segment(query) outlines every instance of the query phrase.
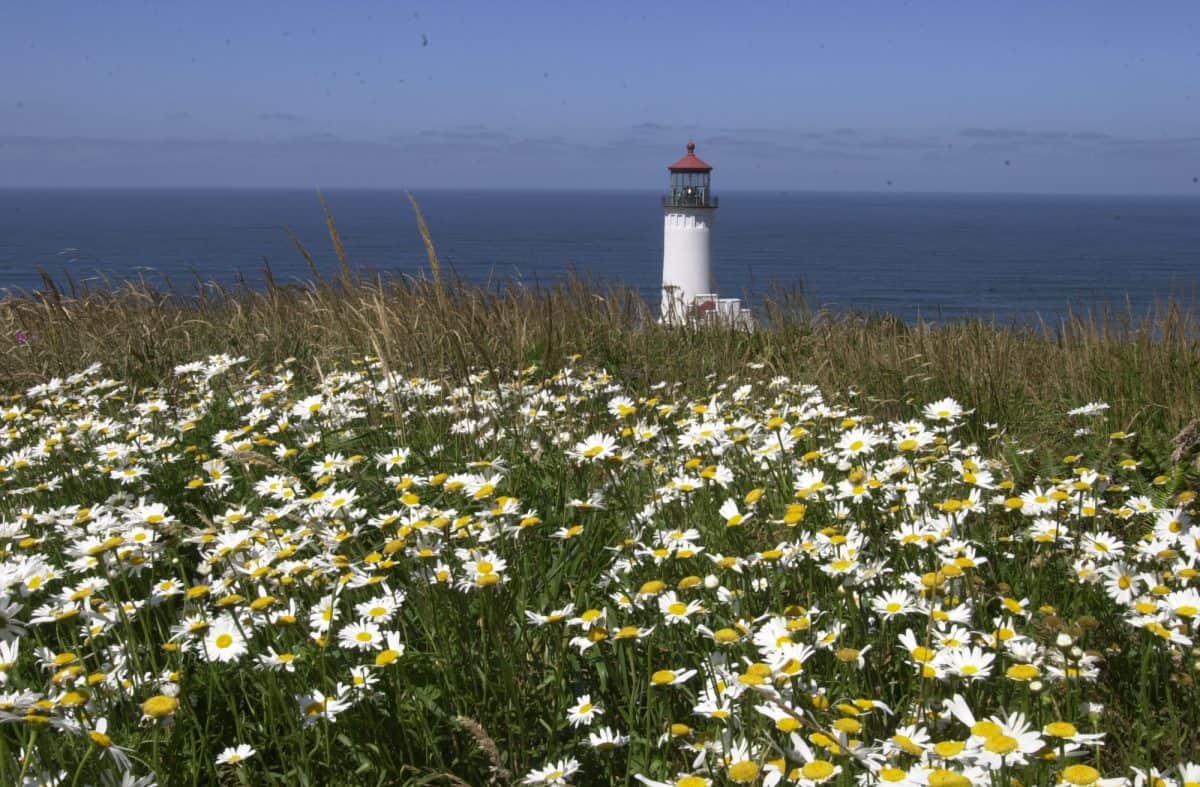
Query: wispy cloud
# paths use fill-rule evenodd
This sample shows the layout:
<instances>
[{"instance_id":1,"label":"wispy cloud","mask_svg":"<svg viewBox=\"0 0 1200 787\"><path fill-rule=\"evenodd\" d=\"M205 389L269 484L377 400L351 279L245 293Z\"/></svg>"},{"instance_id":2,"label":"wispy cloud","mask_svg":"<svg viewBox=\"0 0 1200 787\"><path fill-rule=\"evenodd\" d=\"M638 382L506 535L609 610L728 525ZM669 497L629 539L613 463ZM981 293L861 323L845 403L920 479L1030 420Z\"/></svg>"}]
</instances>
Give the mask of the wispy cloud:
<instances>
[{"instance_id":1,"label":"wispy cloud","mask_svg":"<svg viewBox=\"0 0 1200 787\"><path fill-rule=\"evenodd\" d=\"M655 132L630 126L584 140L569 135L532 133L481 124L402 130L385 138L358 139L297 127L264 132L258 139L201 138L178 135L139 139L96 136L0 135L0 169L11 186L102 185L177 186L320 186L415 187L526 186L653 187L660 184L665 167L680 154L684 139L670 139L668 126L654 122ZM1119 191L1122 183L1177 191L1193 189L1194 163L1200 159L1200 136L1149 138L1121 137L1094 131L1051 131L1008 128L968 128L947 135L887 133L867 128L818 130L741 127L697 133L698 153L717 167L722 188L757 188L802 183L811 188L877 188L891 178L915 188L986 189L992 181L979 185L998 166L1005 175L993 182L1003 188L1066 190L1076 182L1091 190L1101 175ZM1037 168L1018 166L1034 158Z\"/></svg>"},{"instance_id":2,"label":"wispy cloud","mask_svg":"<svg viewBox=\"0 0 1200 787\"><path fill-rule=\"evenodd\" d=\"M968 139L990 144L1007 144L1015 146L1072 144L1106 143L1119 141L1119 138L1109 134L1093 131L1033 130L1006 128L967 128L960 131L959 135Z\"/></svg>"},{"instance_id":3,"label":"wispy cloud","mask_svg":"<svg viewBox=\"0 0 1200 787\"><path fill-rule=\"evenodd\" d=\"M1007 128L965 128L958 134L971 142L966 149L973 152L1003 152L1032 151L1051 152L1057 155L1068 155L1078 152L1088 152L1116 159L1171 160L1200 154L1200 136L1161 137L1151 138L1120 136L1095 131L1031 130Z\"/></svg>"},{"instance_id":4,"label":"wispy cloud","mask_svg":"<svg viewBox=\"0 0 1200 787\"><path fill-rule=\"evenodd\" d=\"M293 113L285 112L268 112L261 113L257 116L260 120L275 121L287 123L291 124L302 123L306 121L304 117Z\"/></svg>"}]
</instances>

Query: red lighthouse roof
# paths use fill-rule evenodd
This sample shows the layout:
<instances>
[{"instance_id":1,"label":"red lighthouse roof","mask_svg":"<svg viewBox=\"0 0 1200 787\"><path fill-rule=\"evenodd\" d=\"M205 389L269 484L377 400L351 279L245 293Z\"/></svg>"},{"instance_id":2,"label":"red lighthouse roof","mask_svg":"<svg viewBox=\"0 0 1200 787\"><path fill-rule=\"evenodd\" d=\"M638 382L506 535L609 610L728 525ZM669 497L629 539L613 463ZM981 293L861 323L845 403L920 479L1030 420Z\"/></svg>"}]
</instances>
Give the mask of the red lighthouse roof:
<instances>
[{"instance_id":1,"label":"red lighthouse roof","mask_svg":"<svg viewBox=\"0 0 1200 787\"><path fill-rule=\"evenodd\" d=\"M695 145L692 141L687 144L687 155L677 161L668 168L672 172L708 172L712 170L711 166L694 155Z\"/></svg>"}]
</instances>

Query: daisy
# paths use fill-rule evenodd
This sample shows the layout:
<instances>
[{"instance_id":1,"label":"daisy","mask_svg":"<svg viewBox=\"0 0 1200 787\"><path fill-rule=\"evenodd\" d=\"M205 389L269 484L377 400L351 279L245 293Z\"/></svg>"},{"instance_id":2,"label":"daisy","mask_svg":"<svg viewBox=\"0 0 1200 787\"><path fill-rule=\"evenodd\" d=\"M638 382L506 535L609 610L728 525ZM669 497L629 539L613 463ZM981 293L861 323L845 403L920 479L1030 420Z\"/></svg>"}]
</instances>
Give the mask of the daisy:
<instances>
[{"instance_id":1,"label":"daisy","mask_svg":"<svg viewBox=\"0 0 1200 787\"><path fill-rule=\"evenodd\" d=\"M918 611L913 597L909 592L901 588L901 589L886 591L871 600L871 609L886 621Z\"/></svg>"},{"instance_id":2,"label":"daisy","mask_svg":"<svg viewBox=\"0 0 1200 787\"><path fill-rule=\"evenodd\" d=\"M924 417L930 420L946 421L951 422L958 419L964 412L962 407L958 402L951 398L946 398L928 404L924 407L923 412Z\"/></svg>"},{"instance_id":3,"label":"daisy","mask_svg":"<svg viewBox=\"0 0 1200 787\"><path fill-rule=\"evenodd\" d=\"M580 764L575 758L568 758L552 762L540 768L530 771L522 780L522 784L537 785L552 785L556 787L562 787L567 784L567 778L579 770Z\"/></svg>"},{"instance_id":4,"label":"daisy","mask_svg":"<svg viewBox=\"0 0 1200 787\"><path fill-rule=\"evenodd\" d=\"M614 456L616 452L616 440L609 435L601 433L594 433L578 443L567 454L579 462L599 462Z\"/></svg>"},{"instance_id":5,"label":"daisy","mask_svg":"<svg viewBox=\"0 0 1200 787\"><path fill-rule=\"evenodd\" d=\"M163 694L159 694L149 698L142 703L142 721L169 721L179 706L179 702L176 697Z\"/></svg>"},{"instance_id":6,"label":"daisy","mask_svg":"<svg viewBox=\"0 0 1200 787\"><path fill-rule=\"evenodd\" d=\"M591 608L581 613L579 616L568 619L568 625L580 627L585 632L590 630L593 626L603 626L606 616L606 611L593 608Z\"/></svg>"},{"instance_id":7,"label":"daisy","mask_svg":"<svg viewBox=\"0 0 1200 787\"><path fill-rule=\"evenodd\" d=\"M1134 569L1119 560L1100 569L1100 574L1105 577L1104 588L1107 595L1113 600L1120 604L1128 606L1141 593L1140 580Z\"/></svg>"},{"instance_id":8,"label":"daisy","mask_svg":"<svg viewBox=\"0 0 1200 787\"><path fill-rule=\"evenodd\" d=\"M708 778L703 776L681 773L674 780L665 782L654 780L640 774L635 774L634 778L647 787L711 787L712 781Z\"/></svg>"},{"instance_id":9,"label":"daisy","mask_svg":"<svg viewBox=\"0 0 1200 787\"><path fill-rule=\"evenodd\" d=\"M977 763L984 765L993 770L998 770L1005 766L1022 766L1027 764L1030 757L1045 747L1042 738L1021 713L1014 713L1003 719L993 718L989 721L999 729L989 730L990 735L970 738L970 744L975 750Z\"/></svg>"},{"instance_id":10,"label":"daisy","mask_svg":"<svg viewBox=\"0 0 1200 787\"><path fill-rule=\"evenodd\" d=\"M545 614L538 613L528 610L525 613L527 620L535 626L542 626L564 621L573 614L575 608L573 603L569 603L563 607Z\"/></svg>"},{"instance_id":11,"label":"daisy","mask_svg":"<svg viewBox=\"0 0 1200 787\"><path fill-rule=\"evenodd\" d=\"M940 651L935 659L935 666L940 667L949 673L962 677L969 681L981 680L989 676L995 658L994 654L988 653L977 647L968 648L962 647Z\"/></svg>"},{"instance_id":12,"label":"daisy","mask_svg":"<svg viewBox=\"0 0 1200 787\"><path fill-rule=\"evenodd\" d=\"M290 413L299 420L304 421L308 421L322 411L324 404L322 396L318 395L309 396L295 404Z\"/></svg>"},{"instance_id":13,"label":"daisy","mask_svg":"<svg viewBox=\"0 0 1200 787\"><path fill-rule=\"evenodd\" d=\"M881 787L924 787L923 775L920 766L912 766L908 771L892 765L871 763L872 771L869 778L865 778L860 782Z\"/></svg>"},{"instance_id":14,"label":"daisy","mask_svg":"<svg viewBox=\"0 0 1200 787\"><path fill-rule=\"evenodd\" d=\"M385 648L376 655L374 663L376 667L385 667L394 663L405 653L406 647L400 640L400 634L397 632L387 632L385 640Z\"/></svg>"},{"instance_id":15,"label":"daisy","mask_svg":"<svg viewBox=\"0 0 1200 787\"><path fill-rule=\"evenodd\" d=\"M360 621L351 624L342 629L338 634L339 644L345 649L372 650L380 649L383 639L380 629L371 621Z\"/></svg>"},{"instance_id":16,"label":"daisy","mask_svg":"<svg viewBox=\"0 0 1200 787\"><path fill-rule=\"evenodd\" d=\"M652 684L656 686L669 686L682 684L698 673L696 669L675 670L669 669L663 669L654 672L650 679Z\"/></svg>"},{"instance_id":17,"label":"daisy","mask_svg":"<svg viewBox=\"0 0 1200 787\"><path fill-rule=\"evenodd\" d=\"M601 727L597 731L589 733L589 745L595 750L603 752L608 752L627 745L630 737L620 734L608 727Z\"/></svg>"},{"instance_id":18,"label":"daisy","mask_svg":"<svg viewBox=\"0 0 1200 787\"><path fill-rule=\"evenodd\" d=\"M1105 733L1080 733L1073 723L1062 721L1054 721L1042 727L1042 734L1052 739L1057 743L1064 741L1077 745L1090 746L1100 746L1105 736Z\"/></svg>"},{"instance_id":19,"label":"daisy","mask_svg":"<svg viewBox=\"0 0 1200 787\"><path fill-rule=\"evenodd\" d=\"M378 623L384 623L392 618L404 598L404 594L401 592L384 595L355 605L355 613L362 619Z\"/></svg>"},{"instance_id":20,"label":"daisy","mask_svg":"<svg viewBox=\"0 0 1200 787\"><path fill-rule=\"evenodd\" d=\"M507 568L507 562L494 553L489 551L481 553L476 553L473 557L470 551L464 554L460 553L460 557L464 559L463 567L466 575L459 583L464 589L502 584L506 579L504 573Z\"/></svg>"},{"instance_id":21,"label":"daisy","mask_svg":"<svg viewBox=\"0 0 1200 787\"><path fill-rule=\"evenodd\" d=\"M734 499L730 498L723 503L718 512L724 520L727 527L736 527L743 524L752 517L753 513L747 513L743 514L739 509L737 503Z\"/></svg>"},{"instance_id":22,"label":"daisy","mask_svg":"<svg viewBox=\"0 0 1200 787\"><path fill-rule=\"evenodd\" d=\"M1096 559L1113 559L1121 557L1125 550L1125 543L1108 532L1101 532L1093 534L1085 534L1082 538L1082 546L1087 555Z\"/></svg>"},{"instance_id":23,"label":"daisy","mask_svg":"<svg viewBox=\"0 0 1200 787\"><path fill-rule=\"evenodd\" d=\"M376 454L376 460L379 464L386 471L396 470L407 462L409 457L409 450L406 448L398 448L386 453Z\"/></svg>"},{"instance_id":24,"label":"daisy","mask_svg":"<svg viewBox=\"0 0 1200 787\"><path fill-rule=\"evenodd\" d=\"M1090 416L1099 414L1110 408L1110 405L1104 402L1095 401L1068 411L1068 416Z\"/></svg>"},{"instance_id":25,"label":"daisy","mask_svg":"<svg viewBox=\"0 0 1200 787\"><path fill-rule=\"evenodd\" d=\"M680 601L674 591L670 591L657 598L660 611L663 615L667 624L688 623L691 615L704 611L703 605L697 599L687 603Z\"/></svg>"},{"instance_id":26,"label":"daisy","mask_svg":"<svg viewBox=\"0 0 1200 787\"><path fill-rule=\"evenodd\" d=\"M351 705L344 699L346 688L343 684L339 684L337 693L333 696L327 696L319 690L314 690L310 695L296 695L299 710L305 726L310 726L320 720L335 721L337 716Z\"/></svg>"},{"instance_id":27,"label":"daisy","mask_svg":"<svg viewBox=\"0 0 1200 787\"><path fill-rule=\"evenodd\" d=\"M599 715L603 714L603 710L598 706L591 702L590 695L586 694L578 698L576 704L568 709L568 719L572 727L589 726L595 719Z\"/></svg>"},{"instance_id":28,"label":"daisy","mask_svg":"<svg viewBox=\"0 0 1200 787\"><path fill-rule=\"evenodd\" d=\"M1101 772L1091 766L1083 764L1073 764L1062 769L1058 775L1058 783L1075 787L1122 787L1128 783L1127 779L1118 777L1110 778L1102 778Z\"/></svg>"},{"instance_id":29,"label":"daisy","mask_svg":"<svg viewBox=\"0 0 1200 787\"><path fill-rule=\"evenodd\" d=\"M351 678L350 684L355 692L362 693L369 693L369 690L378 683L379 677L372 671L370 666L364 665L357 665L350 670Z\"/></svg>"},{"instance_id":30,"label":"daisy","mask_svg":"<svg viewBox=\"0 0 1200 787\"><path fill-rule=\"evenodd\" d=\"M1185 620L1193 620L1200 612L1200 591L1193 587L1178 591L1172 592L1166 595L1163 601L1172 614Z\"/></svg>"},{"instance_id":31,"label":"daisy","mask_svg":"<svg viewBox=\"0 0 1200 787\"><path fill-rule=\"evenodd\" d=\"M237 660L247 652L246 642L234 620L228 616L222 616L211 624L203 641L203 654L207 661L229 662Z\"/></svg>"},{"instance_id":32,"label":"daisy","mask_svg":"<svg viewBox=\"0 0 1200 787\"><path fill-rule=\"evenodd\" d=\"M239 744L234 747L227 747L216 757L216 765L235 765L253 756L257 750L246 744Z\"/></svg>"},{"instance_id":33,"label":"daisy","mask_svg":"<svg viewBox=\"0 0 1200 787\"><path fill-rule=\"evenodd\" d=\"M259 663L273 670L278 671L295 672L295 666L296 656L289 652L281 653L277 653L273 647L268 647L267 653L259 654L257 658Z\"/></svg>"},{"instance_id":34,"label":"daisy","mask_svg":"<svg viewBox=\"0 0 1200 787\"><path fill-rule=\"evenodd\" d=\"M625 418L636 414L637 406L633 400L626 396L618 396L609 400L607 407L609 413L618 418Z\"/></svg>"},{"instance_id":35,"label":"daisy","mask_svg":"<svg viewBox=\"0 0 1200 787\"><path fill-rule=\"evenodd\" d=\"M859 427L855 427L844 432L836 444L841 456L845 459L850 459L871 452L880 441L880 437L871 430Z\"/></svg>"},{"instance_id":36,"label":"daisy","mask_svg":"<svg viewBox=\"0 0 1200 787\"><path fill-rule=\"evenodd\" d=\"M126 753L129 749L115 745L107 733L108 723L106 718L98 718L91 730L87 730L87 735L91 742L111 756L116 763L126 770L130 769L130 760Z\"/></svg>"}]
</instances>

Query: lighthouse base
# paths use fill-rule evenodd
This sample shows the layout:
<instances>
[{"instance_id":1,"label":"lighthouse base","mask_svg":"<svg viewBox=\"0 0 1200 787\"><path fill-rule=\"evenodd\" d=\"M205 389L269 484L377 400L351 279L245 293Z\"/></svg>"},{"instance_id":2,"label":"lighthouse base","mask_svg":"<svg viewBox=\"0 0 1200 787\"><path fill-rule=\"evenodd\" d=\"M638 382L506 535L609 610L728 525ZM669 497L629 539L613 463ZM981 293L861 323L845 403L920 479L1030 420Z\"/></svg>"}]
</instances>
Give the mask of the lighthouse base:
<instances>
[{"instance_id":1,"label":"lighthouse base","mask_svg":"<svg viewBox=\"0 0 1200 787\"><path fill-rule=\"evenodd\" d=\"M684 301L677 291L664 290L664 300L660 323L671 325L701 325L727 327L752 330L757 326L751 309L742 305L740 298L723 298L715 293L704 293L693 296L690 300Z\"/></svg>"}]
</instances>

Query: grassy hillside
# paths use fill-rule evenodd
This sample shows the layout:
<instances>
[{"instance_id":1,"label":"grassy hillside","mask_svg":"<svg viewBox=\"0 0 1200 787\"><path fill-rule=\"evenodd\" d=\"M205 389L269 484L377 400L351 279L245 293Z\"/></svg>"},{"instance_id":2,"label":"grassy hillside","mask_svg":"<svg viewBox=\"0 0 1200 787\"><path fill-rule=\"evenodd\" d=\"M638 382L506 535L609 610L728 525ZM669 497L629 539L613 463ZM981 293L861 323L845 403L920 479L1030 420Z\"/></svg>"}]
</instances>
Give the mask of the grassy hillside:
<instances>
[{"instance_id":1,"label":"grassy hillside","mask_svg":"<svg viewBox=\"0 0 1200 787\"><path fill-rule=\"evenodd\" d=\"M575 281L543 291L489 290L438 280L363 281L346 269L338 280L252 291L207 287L191 299L136 286L69 296L55 290L0 302L0 437L0 782L142 778L165 784L884 784L1114 784L1159 766L1164 785L1196 781L1200 699L1195 686L1200 528L1194 521L1200 356L1194 315L1174 305L1144 320L1101 314L1053 326L907 325L889 318L811 314L796 297L769 301L754 332L713 325L661 327L635 293Z\"/></svg>"}]
</instances>

